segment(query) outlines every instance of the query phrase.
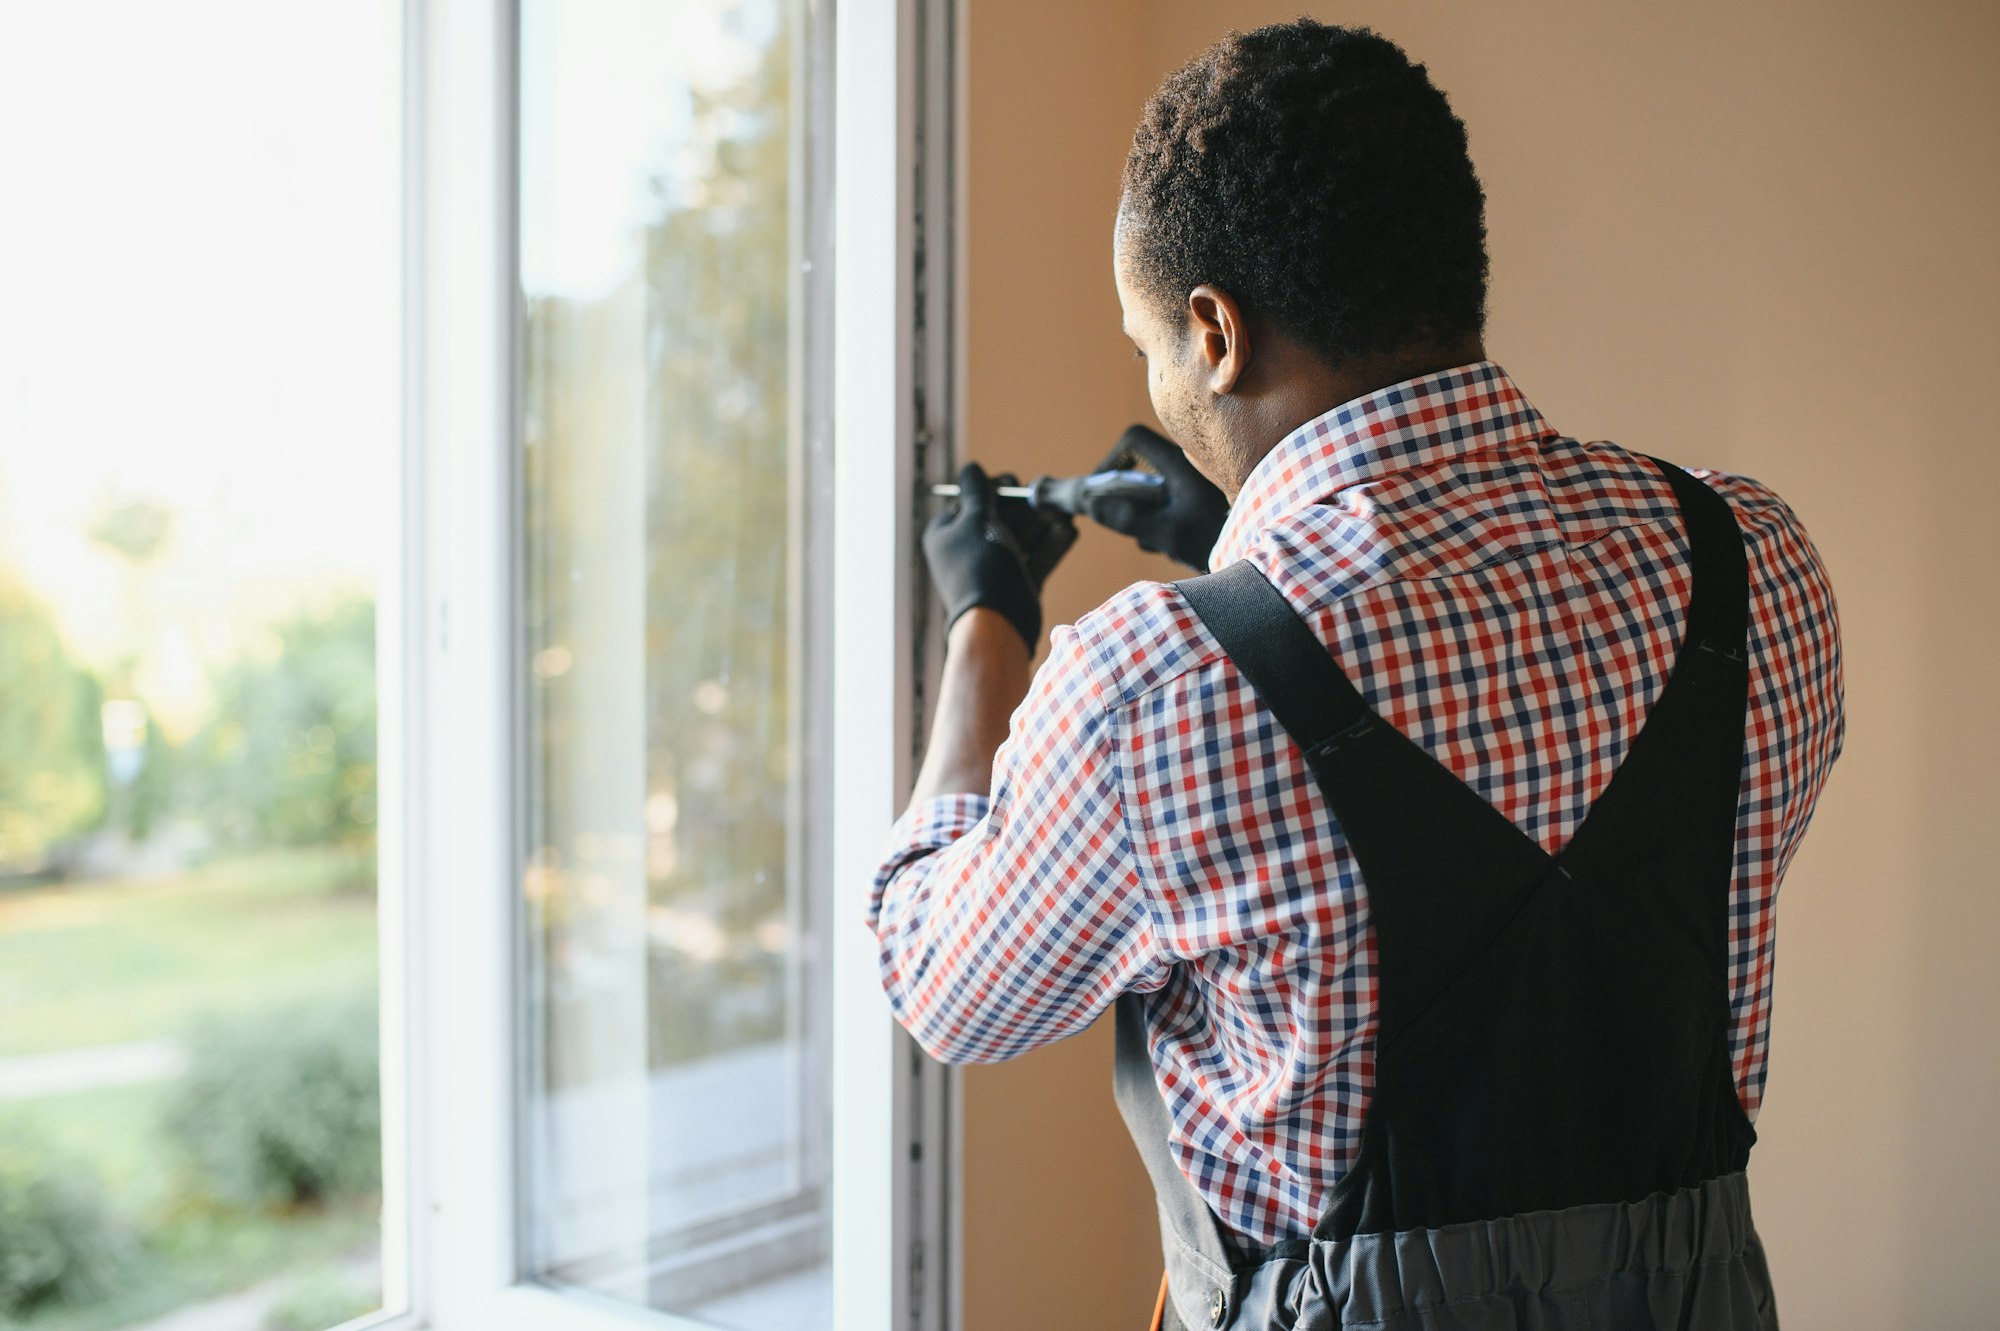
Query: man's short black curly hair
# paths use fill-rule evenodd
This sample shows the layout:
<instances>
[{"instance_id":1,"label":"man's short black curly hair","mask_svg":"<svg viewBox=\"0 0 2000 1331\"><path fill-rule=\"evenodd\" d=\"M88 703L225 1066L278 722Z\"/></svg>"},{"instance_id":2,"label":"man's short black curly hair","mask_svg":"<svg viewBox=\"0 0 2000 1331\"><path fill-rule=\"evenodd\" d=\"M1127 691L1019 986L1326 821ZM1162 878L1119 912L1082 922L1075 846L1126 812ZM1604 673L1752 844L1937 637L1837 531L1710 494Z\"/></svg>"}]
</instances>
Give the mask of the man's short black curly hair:
<instances>
[{"instance_id":1,"label":"man's short black curly hair","mask_svg":"<svg viewBox=\"0 0 2000 1331\"><path fill-rule=\"evenodd\" d=\"M1236 297L1252 320L1261 318L1335 364L1460 345L1482 333L1487 275L1483 192L1469 158L1465 128L1426 72L1393 43L1366 29L1331 26L1305 19L1225 36L1167 78L1146 105L1124 169L1121 223L1128 274L1148 297L1175 311L1197 284L1212 283Z\"/></svg>"}]
</instances>

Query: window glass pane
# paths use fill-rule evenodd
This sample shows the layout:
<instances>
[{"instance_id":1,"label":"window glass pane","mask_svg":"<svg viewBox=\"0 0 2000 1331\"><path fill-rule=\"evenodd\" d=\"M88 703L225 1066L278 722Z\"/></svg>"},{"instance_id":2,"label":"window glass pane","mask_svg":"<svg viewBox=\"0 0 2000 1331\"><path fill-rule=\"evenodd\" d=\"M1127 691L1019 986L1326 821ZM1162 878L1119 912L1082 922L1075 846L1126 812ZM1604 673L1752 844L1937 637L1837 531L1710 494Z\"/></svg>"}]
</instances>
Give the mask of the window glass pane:
<instances>
[{"instance_id":1,"label":"window glass pane","mask_svg":"<svg viewBox=\"0 0 2000 1331\"><path fill-rule=\"evenodd\" d=\"M521 31L524 569L526 1049L524 1242L532 1275L747 1331L825 1325L828 1305L826 967L806 870L817 805L806 761L819 720L812 572L813 315L805 53L812 32L796 0L526 0Z\"/></svg>"},{"instance_id":2,"label":"window glass pane","mask_svg":"<svg viewBox=\"0 0 2000 1331\"><path fill-rule=\"evenodd\" d=\"M381 1106L377 1006L375 597L398 521L401 9L393 0L291 6L258 0L113 1L0 6L0 159L7 163L0 324L0 1325L75 1331L169 1324L212 1331L329 1325L382 1306Z\"/></svg>"}]
</instances>

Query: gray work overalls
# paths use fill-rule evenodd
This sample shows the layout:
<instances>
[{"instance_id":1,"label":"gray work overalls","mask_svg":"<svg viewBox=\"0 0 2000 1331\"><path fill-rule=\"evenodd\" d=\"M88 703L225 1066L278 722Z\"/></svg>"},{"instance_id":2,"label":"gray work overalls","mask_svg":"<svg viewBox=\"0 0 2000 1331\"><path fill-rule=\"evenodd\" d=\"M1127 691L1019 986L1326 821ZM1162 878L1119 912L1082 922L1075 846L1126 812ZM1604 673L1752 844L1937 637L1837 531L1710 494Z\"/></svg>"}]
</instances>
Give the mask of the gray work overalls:
<instances>
[{"instance_id":1,"label":"gray work overalls","mask_svg":"<svg viewBox=\"0 0 2000 1331\"><path fill-rule=\"evenodd\" d=\"M1117 1098L1156 1186L1167 1266L1167 1327L1318 1331L1339 1327L1470 1331L1776 1328L1775 1306L1743 1174L1755 1134L1738 1102L1729 1054L1728 914L1746 719L1748 587L1743 540L1725 501L1679 468L1658 464L1676 492L1691 548L1693 594L1674 671L1619 768L1561 854L1550 856L1424 751L1376 716L1306 625L1249 563L1179 584L1191 604L1304 755L1351 848L1366 888L1379 968L1375 1081L1356 1157L1310 1236L1252 1255L1239 1252L1168 1151L1168 1119L1150 1061L1141 995L1118 1000Z\"/></svg>"}]
</instances>

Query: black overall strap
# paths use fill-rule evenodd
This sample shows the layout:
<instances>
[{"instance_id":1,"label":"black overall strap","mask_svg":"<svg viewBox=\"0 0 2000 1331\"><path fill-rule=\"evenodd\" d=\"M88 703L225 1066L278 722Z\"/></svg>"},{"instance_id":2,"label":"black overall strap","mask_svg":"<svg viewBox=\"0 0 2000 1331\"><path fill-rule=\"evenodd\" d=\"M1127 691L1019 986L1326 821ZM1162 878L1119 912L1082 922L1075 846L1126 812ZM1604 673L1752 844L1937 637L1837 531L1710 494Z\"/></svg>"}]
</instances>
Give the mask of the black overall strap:
<instances>
[{"instance_id":1,"label":"black overall strap","mask_svg":"<svg viewBox=\"0 0 2000 1331\"><path fill-rule=\"evenodd\" d=\"M1311 762L1367 735L1379 722L1364 698L1331 659L1325 646L1253 564L1241 561L1216 572L1175 584L1270 712Z\"/></svg>"},{"instance_id":2,"label":"black overall strap","mask_svg":"<svg viewBox=\"0 0 2000 1331\"><path fill-rule=\"evenodd\" d=\"M1648 854L1678 859L1690 829L1702 829L1706 863L1690 871L1703 878L1730 877L1734 853L1734 814L1740 782L1748 676L1749 587L1747 557L1740 530L1724 498L1679 467L1652 459L1675 491L1687 537L1692 588L1678 654L1670 676L1613 777L1562 851L1561 860L1572 873L1616 873L1616 867ZM1725 931L1712 940L1718 950L1726 945L1726 918L1711 923Z\"/></svg>"},{"instance_id":3,"label":"black overall strap","mask_svg":"<svg viewBox=\"0 0 2000 1331\"><path fill-rule=\"evenodd\" d=\"M1282 595L1251 563L1244 562L1176 584L1224 648L1253 691L1300 747L1368 884L1392 878L1418 885L1389 898L1370 890L1370 923L1379 941L1422 938L1425 946L1411 949L1394 986L1377 986L1378 1024L1383 1033L1393 1032L1417 1017L1505 925L1550 867L1549 857L1481 796L1442 768L1432 756L1377 715ZM1422 837L1407 836L1394 818L1375 817L1377 806L1404 807L1420 793L1427 829ZM1480 881L1486 890L1468 901L1453 882Z\"/></svg>"}]
</instances>

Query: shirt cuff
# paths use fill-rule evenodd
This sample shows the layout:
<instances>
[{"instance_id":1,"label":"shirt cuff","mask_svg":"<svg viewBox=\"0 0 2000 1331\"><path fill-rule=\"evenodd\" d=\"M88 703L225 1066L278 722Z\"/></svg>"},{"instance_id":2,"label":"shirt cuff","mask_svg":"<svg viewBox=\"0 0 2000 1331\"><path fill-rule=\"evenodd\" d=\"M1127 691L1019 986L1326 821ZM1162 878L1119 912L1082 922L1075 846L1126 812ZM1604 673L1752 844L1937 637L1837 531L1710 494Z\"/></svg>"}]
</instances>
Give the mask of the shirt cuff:
<instances>
[{"instance_id":1,"label":"shirt cuff","mask_svg":"<svg viewBox=\"0 0 2000 1331\"><path fill-rule=\"evenodd\" d=\"M985 819L991 804L989 796L974 794L950 794L933 797L911 805L892 827L884 859L874 878L865 920L872 931L877 927L885 892L898 875L910 865L933 854L965 836Z\"/></svg>"}]
</instances>

